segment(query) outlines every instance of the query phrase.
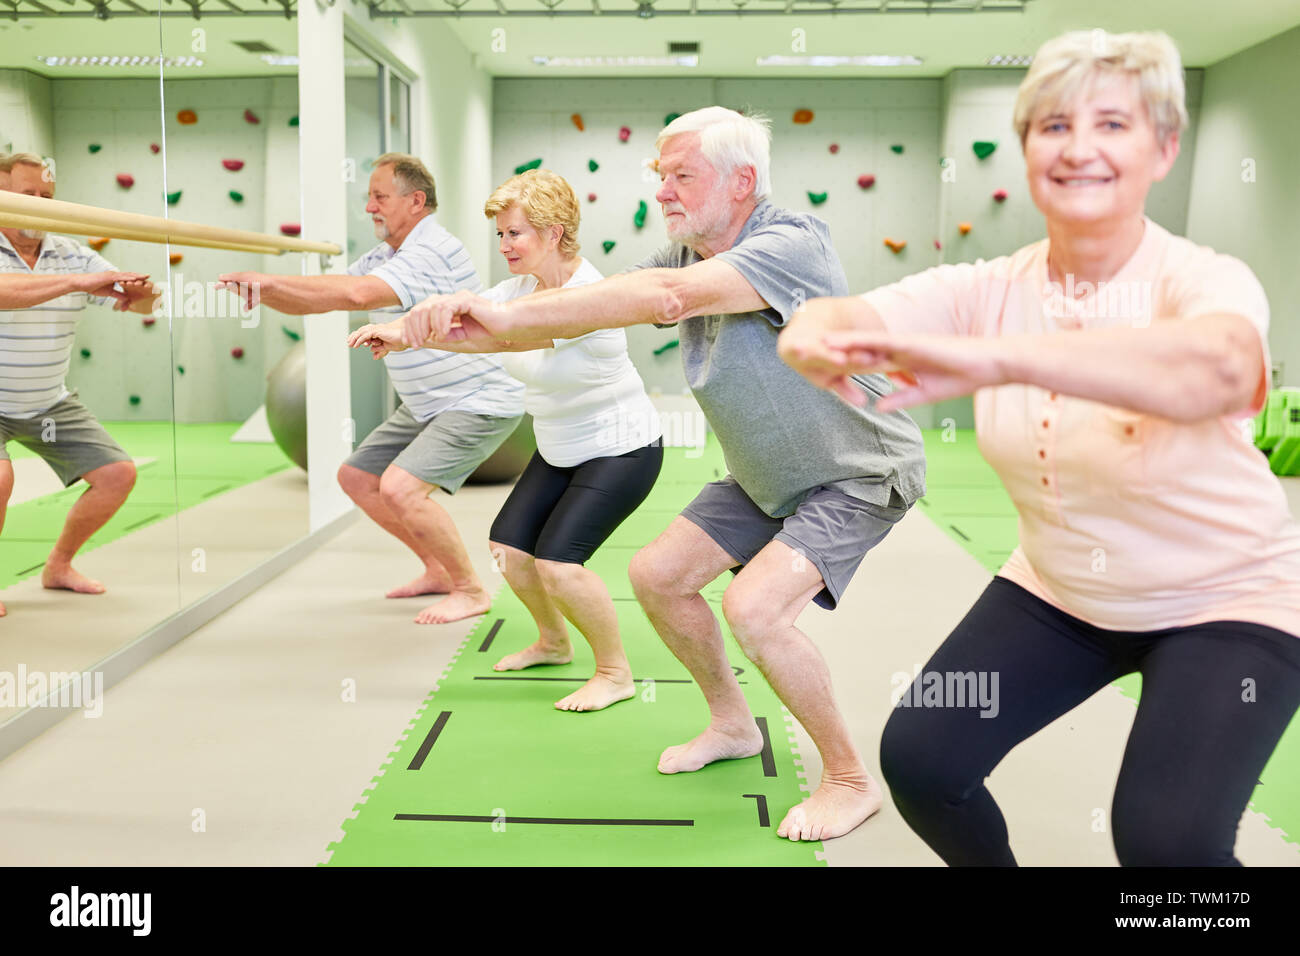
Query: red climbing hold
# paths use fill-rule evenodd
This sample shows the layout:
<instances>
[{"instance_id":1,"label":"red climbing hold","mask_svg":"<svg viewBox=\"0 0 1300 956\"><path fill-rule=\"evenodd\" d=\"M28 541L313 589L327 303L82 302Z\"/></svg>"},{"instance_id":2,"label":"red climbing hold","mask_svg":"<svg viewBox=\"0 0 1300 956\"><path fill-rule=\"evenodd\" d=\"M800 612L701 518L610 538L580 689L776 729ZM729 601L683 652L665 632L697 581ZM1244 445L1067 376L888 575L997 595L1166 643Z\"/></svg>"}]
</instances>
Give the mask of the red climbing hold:
<instances>
[{"instance_id":1,"label":"red climbing hold","mask_svg":"<svg viewBox=\"0 0 1300 956\"><path fill-rule=\"evenodd\" d=\"M125 189L130 189L134 184L134 177L128 174L123 173L121 174L117 174L116 179L119 186Z\"/></svg>"},{"instance_id":2,"label":"red climbing hold","mask_svg":"<svg viewBox=\"0 0 1300 956\"><path fill-rule=\"evenodd\" d=\"M239 171L244 167L245 163L243 160L235 159L224 159L222 162L223 167L229 171L235 172Z\"/></svg>"}]
</instances>

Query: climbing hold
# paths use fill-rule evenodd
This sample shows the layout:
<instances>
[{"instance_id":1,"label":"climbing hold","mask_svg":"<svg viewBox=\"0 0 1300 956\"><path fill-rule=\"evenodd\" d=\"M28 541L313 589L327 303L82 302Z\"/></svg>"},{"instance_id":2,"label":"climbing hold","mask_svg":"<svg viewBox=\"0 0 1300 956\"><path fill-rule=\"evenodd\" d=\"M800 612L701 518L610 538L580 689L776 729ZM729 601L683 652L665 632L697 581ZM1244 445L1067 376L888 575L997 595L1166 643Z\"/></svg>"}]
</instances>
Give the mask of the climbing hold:
<instances>
[{"instance_id":1,"label":"climbing hold","mask_svg":"<svg viewBox=\"0 0 1300 956\"><path fill-rule=\"evenodd\" d=\"M282 325L282 330L291 340L296 341L301 340L301 333Z\"/></svg>"},{"instance_id":2,"label":"climbing hold","mask_svg":"<svg viewBox=\"0 0 1300 956\"><path fill-rule=\"evenodd\" d=\"M133 406L140 405L141 400L140 396L136 395L131 395L129 398L129 403Z\"/></svg>"},{"instance_id":3,"label":"climbing hold","mask_svg":"<svg viewBox=\"0 0 1300 956\"><path fill-rule=\"evenodd\" d=\"M996 142L990 141L975 141L972 145L973 150L978 159L982 160L986 158L994 152L997 146Z\"/></svg>"},{"instance_id":4,"label":"climbing hold","mask_svg":"<svg viewBox=\"0 0 1300 956\"><path fill-rule=\"evenodd\" d=\"M514 171L517 176L527 171L538 169L542 163L542 158L538 158L516 166Z\"/></svg>"},{"instance_id":5,"label":"climbing hold","mask_svg":"<svg viewBox=\"0 0 1300 956\"><path fill-rule=\"evenodd\" d=\"M86 348L80 348L80 354L81 358L85 359L89 359L91 356L91 351Z\"/></svg>"},{"instance_id":6,"label":"climbing hold","mask_svg":"<svg viewBox=\"0 0 1300 956\"><path fill-rule=\"evenodd\" d=\"M631 132L630 128L626 126L621 126L619 132L618 137L621 142L626 142L630 139Z\"/></svg>"},{"instance_id":7,"label":"climbing hold","mask_svg":"<svg viewBox=\"0 0 1300 956\"><path fill-rule=\"evenodd\" d=\"M961 235L967 235L971 231L972 225L968 222L958 222L958 229Z\"/></svg>"},{"instance_id":8,"label":"climbing hold","mask_svg":"<svg viewBox=\"0 0 1300 956\"><path fill-rule=\"evenodd\" d=\"M134 178L129 174L121 173L123 174L117 174L116 181L121 188L125 189L130 189L134 184Z\"/></svg>"},{"instance_id":9,"label":"climbing hold","mask_svg":"<svg viewBox=\"0 0 1300 956\"><path fill-rule=\"evenodd\" d=\"M814 118L814 114L812 110L808 109L799 109L794 112L792 119L793 123L798 124L808 124L812 122Z\"/></svg>"},{"instance_id":10,"label":"climbing hold","mask_svg":"<svg viewBox=\"0 0 1300 956\"><path fill-rule=\"evenodd\" d=\"M244 167L245 163L243 160L237 159L224 159L222 162L223 168L232 172L238 172Z\"/></svg>"},{"instance_id":11,"label":"climbing hold","mask_svg":"<svg viewBox=\"0 0 1300 956\"><path fill-rule=\"evenodd\" d=\"M600 167L596 160L590 158L588 162L588 167L590 172L595 172Z\"/></svg>"},{"instance_id":12,"label":"climbing hold","mask_svg":"<svg viewBox=\"0 0 1300 956\"><path fill-rule=\"evenodd\" d=\"M604 240L602 243L603 251L607 254L615 247L616 243L612 240Z\"/></svg>"},{"instance_id":13,"label":"climbing hold","mask_svg":"<svg viewBox=\"0 0 1300 956\"><path fill-rule=\"evenodd\" d=\"M862 174L857 179L857 184L860 188L865 190L871 188L876 181L874 175L870 174Z\"/></svg>"},{"instance_id":14,"label":"climbing hold","mask_svg":"<svg viewBox=\"0 0 1300 956\"><path fill-rule=\"evenodd\" d=\"M182 375L185 374L185 370L184 366L177 365L177 369L178 373Z\"/></svg>"},{"instance_id":15,"label":"climbing hold","mask_svg":"<svg viewBox=\"0 0 1300 956\"><path fill-rule=\"evenodd\" d=\"M299 116L295 115L289 119L288 124L291 127L297 127L300 125Z\"/></svg>"},{"instance_id":16,"label":"climbing hold","mask_svg":"<svg viewBox=\"0 0 1300 956\"><path fill-rule=\"evenodd\" d=\"M150 316L142 319L142 323L146 328L151 327L156 323L156 319Z\"/></svg>"},{"instance_id":17,"label":"climbing hold","mask_svg":"<svg viewBox=\"0 0 1300 956\"><path fill-rule=\"evenodd\" d=\"M941 251L942 247L940 240L936 239L933 240L934 248Z\"/></svg>"},{"instance_id":18,"label":"climbing hold","mask_svg":"<svg viewBox=\"0 0 1300 956\"><path fill-rule=\"evenodd\" d=\"M174 266L180 264L183 259L183 254L179 253L169 253L169 264Z\"/></svg>"},{"instance_id":19,"label":"climbing hold","mask_svg":"<svg viewBox=\"0 0 1300 956\"><path fill-rule=\"evenodd\" d=\"M680 344L680 340L675 338L667 342L663 345L653 350L653 354L657 356L679 346Z\"/></svg>"},{"instance_id":20,"label":"climbing hold","mask_svg":"<svg viewBox=\"0 0 1300 956\"><path fill-rule=\"evenodd\" d=\"M181 189L172 193L168 193L166 197L168 205L174 205L179 202L182 194Z\"/></svg>"},{"instance_id":21,"label":"climbing hold","mask_svg":"<svg viewBox=\"0 0 1300 956\"><path fill-rule=\"evenodd\" d=\"M151 153L156 154L160 153L160 148L159 144L155 143L150 143L150 149Z\"/></svg>"},{"instance_id":22,"label":"climbing hold","mask_svg":"<svg viewBox=\"0 0 1300 956\"><path fill-rule=\"evenodd\" d=\"M1005 201L1008 197L1008 192L1004 189L999 189L994 192L992 197L995 201L1000 203Z\"/></svg>"},{"instance_id":23,"label":"climbing hold","mask_svg":"<svg viewBox=\"0 0 1300 956\"><path fill-rule=\"evenodd\" d=\"M666 115L664 122L665 127L671 124L671 123L683 114L676 112L671 112Z\"/></svg>"},{"instance_id":24,"label":"climbing hold","mask_svg":"<svg viewBox=\"0 0 1300 956\"><path fill-rule=\"evenodd\" d=\"M819 205L823 203L828 199L828 192L814 193L808 190L807 195L810 202L814 205Z\"/></svg>"},{"instance_id":25,"label":"climbing hold","mask_svg":"<svg viewBox=\"0 0 1300 956\"><path fill-rule=\"evenodd\" d=\"M280 225L280 230L283 235L290 236L297 236L301 234L301 225L297 223L286 223Z\"/></svg>"},{"instance_id":26,"label":"climbing hold","mask_svg":"<svg viewBox=\"0 0 1300 956\"><path fill-rule=\"evenodd\" d=\"M902 154L904 150L904 146L901 144L895 144L890 146L891 151L892 151L896 154Z\"/></svg>"},{"instance_id":27,"label":"climbing hold","mask_svg":"<svg viewBox=\"0 0 1300 956\"><path fill-rule=\"evenodd\" d=\"M191 125L197 123L198 119L196 112L190 109L178 111L177 118L178 123L185 125Z\"/></svg>"},{"instance_id":28,"label":"climbing hold","mask_svg":"<svg viewBox=\"0 0 1300 956\"><path fill-rule=\"evenodd\" d=\"M242 359L244 355L244 349L240 347L235 347L231 349L231 356L236 359Z\"/></svg>"},{"instance_id":29,"label":"climbing hold","mask_svg":"<svg viewBox=\"0 0 1300 956\"><path fill-rule=\"evenodd\" d=\"M229 193L229 197L236 203L242 203L244 196L241 192L232 189Z\"/></svg>"},{"instance_id":30,"label":"climbing hold","mask_svg":"<svg viewBox=\"0 0 1300 956\"><path fill-rule=\"evenodd\" d=\"M597 194L593 192L587 194L587 200L590 202L594 202L597 198Z\"/></svg>"},{"instance_id":31,"label":"climbing hold","mask_svg":"<svg viewBox=\"0 0 1300 956\"><path fill-rule=\"evenodd\" d=\"M839 143L831 143L829 146L829 151L832 155L837 154L840 148Z\"/></svg>"},{"instance_id":32,"label":"climbing hold","mask_svg":"<svg viewBox=\"0 0 1300 956\"><path fill-rule=\"evenodd\" d=\"M245 121L251 124L260 124L260 118L250 109L246 109L244 112L243 117Z\"/></svg>"},{"instance_id":33,"label":"climbing hold","mask_svg":"<svg viewBox=\"0 0 1300 956\"><path fill-rule=\"evenodd\" d=\"M574 126L580 131L585 131L585 126L581 114L573 113L570 118Z\"/></svg>"},{"instance_id":34,"label":"climbing hold","mask_svg":"<svg viewBox=\"0 0 1300 956\"><path fill-rule=\"evenodd\" d=\"M891 249L896 254L900 253L906 245L906 241L902 240L895 240L887 237L884 241L884 245Z\"/></svg>"},{"instance_id":35,"label":"climbing hold","mask_svg":"<svg viewBox=\"0 0 1300 956\"><path fill-rule=\"evenodd\" d=\"M88 145L89 153L96 154L102 149L102 145L97 143L93 143Z\"/></svg>"},{"instance_id":36,"label":"climbing hold","mask_svg":"<svg viewBox=\"0 0 1300 956\"><path fill-rule=\"evenodd\" d=\"M637 229L643 228L645 224L648 211L647 203L642 199L638 204L638 208L634 216L634 224Z\"/></svg>"},{"instance_id":37,"label":"climbing hold","mask_svg":"<svg viewBox=\"0 0 1300 956\"><path fill-rule=\"evenodd\" d=\"M89 239L87 244L95 251L97 252L101 250L109 243L110 239L106 237L98 237Z\"/></svg>"}]
</instances>

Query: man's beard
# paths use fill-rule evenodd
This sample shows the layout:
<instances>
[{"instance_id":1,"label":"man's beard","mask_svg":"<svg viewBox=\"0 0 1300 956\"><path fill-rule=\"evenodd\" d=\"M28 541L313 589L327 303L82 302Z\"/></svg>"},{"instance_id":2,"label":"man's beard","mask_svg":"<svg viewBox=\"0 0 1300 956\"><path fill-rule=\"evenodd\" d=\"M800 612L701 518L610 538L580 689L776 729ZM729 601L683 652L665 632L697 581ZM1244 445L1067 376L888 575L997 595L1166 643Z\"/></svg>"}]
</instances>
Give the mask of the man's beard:
<instances>
[{"instance_id":1,"label":"man's beard","mask_svg":"<svg viewBox=\"0 0 1300 956\"><path fill-rule=\"evenodd\" d=\"M382 241L387 239L389 235L389 230L385 221L376 221L374 224L374 232L376 237Z\"/></svg>"},{"instance_id":2,"label":"man's beard","mask_svg":"<svg viewBox=\"0 0 1300 956\"><path fill-rule=\"evenodd\" d=\"M23 238L37 240L42 240L46 237L47 233L41 230L27 229L20 229L17 234Z\"/></svg>"},{"instance_id":3,"label":"man's beard","mask_svg":"<svg viewBox=\"0 0 1300 956\"><path fill-rule=\"evenodd\" d=\"M716 201L712 200L704 207L692 213L686 213L680 208L671 211L682 212L685 220L678 226L675 234L669 229L669 238L673 241L688 245L713 237L727 217L726 200L721 198Z\"/></svg>"}]
</instances>

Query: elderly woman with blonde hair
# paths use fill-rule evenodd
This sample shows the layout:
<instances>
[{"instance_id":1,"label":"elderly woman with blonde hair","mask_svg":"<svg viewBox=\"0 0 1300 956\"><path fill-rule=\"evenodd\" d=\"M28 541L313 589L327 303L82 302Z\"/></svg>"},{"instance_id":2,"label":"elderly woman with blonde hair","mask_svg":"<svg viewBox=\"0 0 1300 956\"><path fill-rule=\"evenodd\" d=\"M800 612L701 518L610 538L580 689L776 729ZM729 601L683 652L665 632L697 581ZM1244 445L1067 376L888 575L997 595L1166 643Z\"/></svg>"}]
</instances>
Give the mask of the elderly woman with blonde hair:
<instances>
[{"instance_id":1,"label":"elderly woman with blonde hair","mask_svg":"<svg viewBox=\"0 0 1300 956\"><path fill-rule=\"evenodd\" d=\"M525 409L533 415L538 447L492 525L489 541L507 582L538 624L538 641L496 663L498 671L569 662L573 656L566 621L573 624L592 646L597 672L582 687L554 704L567 711L595 711L636 695L632 675L621 643L616 609L603 579L583 565L650 493L661 469L663 453L657 413L628 354L624 329L600 329L576 337L505 343L483 336L438 343L439 350L473 352L509 350L500 356L505 371L526 384ZM483 294L498 304L547 290L579 287L603 279L598 270L578 253L579 204L568 182L550 170L534 170L515 176L499 187L484 205L485 217L495 219L501 252L514 276ZM354 347L369 345L376 357L402 349L402 320L360 328L349 339ZM432 295L411 312L430 308L441 297Z\"/></svg>"},{"instance_id":2,"label":"elderly woman with blonde hair","mask_svg":"<svg viewBox=\"0 0 1300 956\"><path fill-rule=\"evenodd\" d=\"M1009 750L1119 677L1140 672L1143 688L1113 797L1110 829L1123 865L1233 865L1236 828L1261 772L1300 702L1300 526L1291 518L1283 491L1244 429L1268 393L1268 304L1258 280L1243 262L1169 233L1143 213L1148 190L1174 166L1186 120L1180 55L1165 34L1091 31L1062 35L1040 48L1020 88L1013 119L1023 145L1030 195L1047 220L1047 238L995 260L936 267L857 297L814 300L781 337L782 357L815 383L858 401L848 375L884 371L902 386L877 407L899 408L974 392L978 444L1019 510L1020 544L899 703L922 699L918 685L931 674L998 674L997 714L960 706L897 706L882 735L881 766L903 818L948 864L1015 865L1004 818L983 781Z\"/></svg>"}]
</instances>

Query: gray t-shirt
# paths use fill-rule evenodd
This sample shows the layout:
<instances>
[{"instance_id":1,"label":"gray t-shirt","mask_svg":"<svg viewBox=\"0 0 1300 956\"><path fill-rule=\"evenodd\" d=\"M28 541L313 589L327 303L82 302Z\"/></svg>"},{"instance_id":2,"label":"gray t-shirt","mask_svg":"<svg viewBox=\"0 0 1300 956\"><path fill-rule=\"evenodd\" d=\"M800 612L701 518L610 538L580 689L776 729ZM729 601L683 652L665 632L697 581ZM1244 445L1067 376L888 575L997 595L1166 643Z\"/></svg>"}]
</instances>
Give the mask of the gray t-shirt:
<instances>
[{"instance_id":1,"label":"gray t-shirt","mask_svg":"<svg viewBox=\"0 0 1300 956\"><path fill-rule=\"evenodd\" d=\"M732 247L716 256L736 268L772 308L745 314L696 316L678 324L685 377L721 445L731 475L758 507L771 517L787 517L817 487L832 486L855 498L879 505L900 504L893 491L909 506L925 492L925 460L920 429L904 411L884 414L851 406L835 395L813 385L781 360L776 350L779 331L808 298L848 295L847 281L825 223L814 216L783 210L764 200L753 212ZM702 260L686 245L671 243L633 268L681 268ZM853 377L870 395L888 395L893 387L883 375Z\"/></svg>"}]
</instances>

